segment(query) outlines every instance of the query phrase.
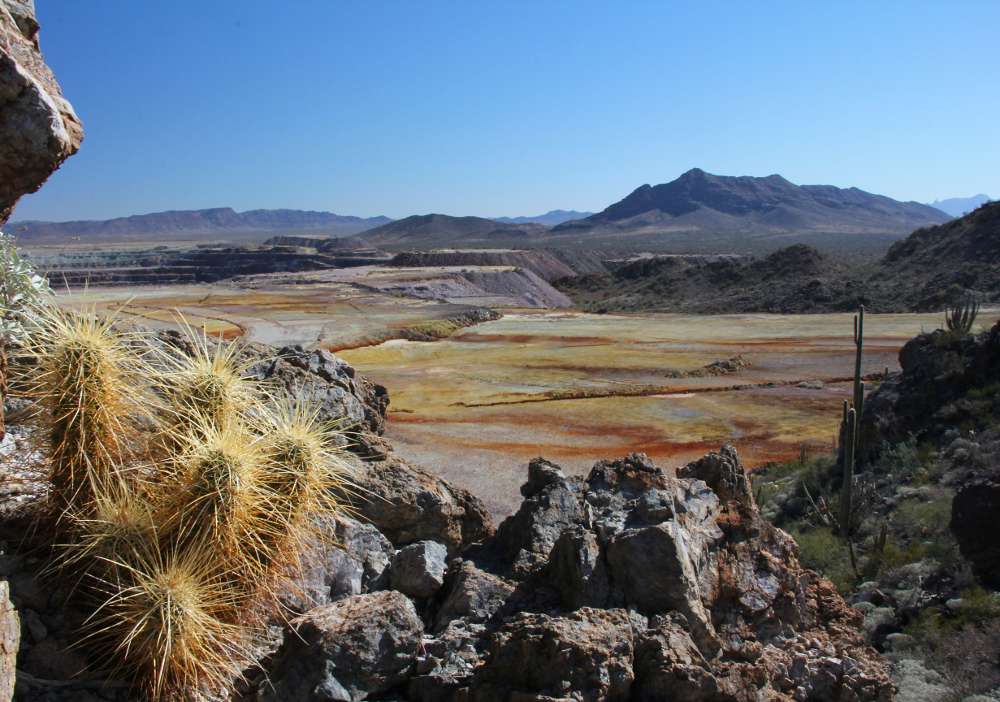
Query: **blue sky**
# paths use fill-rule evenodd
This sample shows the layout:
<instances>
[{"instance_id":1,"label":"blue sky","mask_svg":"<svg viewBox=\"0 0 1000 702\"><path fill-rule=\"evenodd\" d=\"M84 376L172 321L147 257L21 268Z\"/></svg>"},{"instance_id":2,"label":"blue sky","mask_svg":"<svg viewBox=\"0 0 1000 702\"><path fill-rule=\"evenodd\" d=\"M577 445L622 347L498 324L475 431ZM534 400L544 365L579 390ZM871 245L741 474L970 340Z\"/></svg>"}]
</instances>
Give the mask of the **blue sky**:
<instances>
[{"instance_id":1,"label":"blue sky","mask_svg":"<svg viewBox=\"0 0 1000 702\"><path fill-rule=\"evenodd\" d=\"M25 198L13 216L20 219L104 218L148 211L210 207L319 209L366 216L442 212L461 215L533 214L555 208L599 210L644 183L667 182L691 167L732 175L780 173L794 182L856 186L902 199L926 200L984 192L1000 197L1000 53L995 48L1000 2L579 2L378 2L226 0L37 0L43 52L86 126L85 145L37 194Z\"/></svg>"}]
</instances>

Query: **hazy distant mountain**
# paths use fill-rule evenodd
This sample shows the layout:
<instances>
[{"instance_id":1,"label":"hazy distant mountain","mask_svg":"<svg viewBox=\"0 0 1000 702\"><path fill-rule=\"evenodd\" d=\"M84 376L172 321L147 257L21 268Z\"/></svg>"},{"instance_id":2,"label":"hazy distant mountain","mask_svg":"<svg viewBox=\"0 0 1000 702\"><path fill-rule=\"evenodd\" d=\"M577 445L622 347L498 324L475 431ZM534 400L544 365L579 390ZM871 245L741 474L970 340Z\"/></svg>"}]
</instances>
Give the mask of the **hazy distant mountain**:
<instances>
[{"instance_id":1,"label":"hazy distant mountain","mask_svg":"<svg viewBox=\"0 0 1000 702\"><path fill-rule=\"evenodd\" d=\"M960 217L985 203L990 201L990 197L984 194L980 194L969 197L959 197L940 200L930 203L930 206L934 207L954 217Z\"/></svg>"},{"instance_id":2,"label":"hazy distant mountain","mask_svg":"<svg viewBox=\"0 0 1000 702\"><path fill-rule=\"evenodd\" d=\"M79 237L81 241L154 240L174 237L187 238L204 238L302 231L313 231L338 236L346 236L392 221L386 217L364 218L340 215L328 212L284 209L262 209L237 212L231 208L213 208L198 210L178 210L137 215L106 220L86 220L62 222L51 222L28 220L8 223L7 229L23 241L56 241Z\"/></svg>"},{"instance_id":3,"label":"hazy distant mountain","mask_svg":"<svg viewBox=\"0 0 1000 702\"><path fill-rule=\"evenodd\" d=\"M492 245L507 246L523 241L544 237L547 231L543 225L532 223L506 223L479 217L459 217L440 214L412 215L372 229L350 238L368 245L383 247L404 247L417 248L474 246L479 247Z\"/></svg>"},{"instance_id":4,"label":"hazy distant mountain","mask_svg":"<svg viewBox=\"0 0 1000 702\"><path fill-rule=\"evenodd\" d=\"M729 242L758 238L779 237L795 234L806 240L815 234L886 234L900 237L918 227L945 222L948 215L922 203L902 202L854 188L843 189L827 185L795 185L779 175L764 177L712 175L700 169L693 169L671 182L655 186L643 185L622 200L591 216L563 223L553 228L553 234L593 234L605 238L611 235L667 236L673 240L705 241L714 238Z\"/></svg>"},{"instance_id":5,"label":"hazy distant mountain","mask_svg":"<svg viewBox=\"0 0 1000 702\"><path fill-rule=\"evenodd\" d=\"M520 224L527 223L536 223L551 227L567 221L584 218L592 215L594 213L571 210L562 210L556 209L540 215L532 216L504 217L496 217L492 219L500 222Z\"/></svg>"}]
</instances>

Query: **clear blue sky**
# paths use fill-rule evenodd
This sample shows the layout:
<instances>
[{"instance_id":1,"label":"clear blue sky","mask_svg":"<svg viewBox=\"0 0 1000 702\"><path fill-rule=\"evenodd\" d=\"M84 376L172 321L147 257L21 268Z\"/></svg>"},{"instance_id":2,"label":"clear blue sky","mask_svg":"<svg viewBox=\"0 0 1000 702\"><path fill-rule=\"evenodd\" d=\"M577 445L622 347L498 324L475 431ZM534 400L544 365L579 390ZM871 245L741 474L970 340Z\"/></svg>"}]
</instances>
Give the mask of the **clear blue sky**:
<instances>
[{"instance_id":1,"label":"clear blue sky","mask_svg":"<svg viewBox=\"0 0 1000 702\"><path fill-rule=\"evenodd\" d=\"M156 210L228 206L238 209L287 207L395 217L431 212L486 215L533 214L554 208L601 209L643 183L665 182L694 166L720 174L783 175L796 183L831 183L922 201L981 192L1000 197L1000 52L997 48L1000 2L578 2L341 2L337 0L37 0L43 52L85 124L86 143L38 193L23 200L14 218L102 218Z\"/></svg>"}]
</instances>

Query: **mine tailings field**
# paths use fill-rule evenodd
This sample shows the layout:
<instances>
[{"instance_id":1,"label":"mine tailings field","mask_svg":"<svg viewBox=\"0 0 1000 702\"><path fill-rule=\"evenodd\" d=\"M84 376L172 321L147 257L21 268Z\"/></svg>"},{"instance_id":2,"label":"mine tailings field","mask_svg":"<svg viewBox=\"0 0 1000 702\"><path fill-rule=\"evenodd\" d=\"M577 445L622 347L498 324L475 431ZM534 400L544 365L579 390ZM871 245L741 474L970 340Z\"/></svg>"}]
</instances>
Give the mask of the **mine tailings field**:
<instances>
[{"instance_id":1,"label":"mine tailings field","mask_svg":"<svg viewBox=\"0 0 1000 702\"><path fill-rule=\"evenodd\" d=\"M679 465L732 441L750 466L796 457L801 451L828 452L834 444L843 400L849 397L854 358L851 314L778 315L594 314L560 310L502 308L502 319L478 323L469 316L485 308L395 295L335 280L255 278L249 288L223 284L92 290L60 298L67 304L96 307L153 328L174 326L178 310L194 325L213 333L277 345L292 344L330 349L390 391L388 435L399 453L482 497L497 517L515 509L528 460L543 456L583 475L595 461L641 450L665 466ZM898 369L897 352L914 335L943 326L944 314L866 314L864 371L872 388L886 369ZM450 336L433 341L407 341L412 331L443 326ZM983 309L976 326L986 329L1000 317L1000 309Z\"/></svg>"},{"instance_id":2,"label":"mine tailings field","mask_svg":"<svg viewBox=\"0 0 1000 702\"><path fill-rule=\"evenodd\" d=\"M400 453L482 496L499 516L515 508L527 461L539 454L583 475L596 460L641 450L666 466L680 465L727 441L735 443L750 466L798 456L804 445L811 452L829 451L834 444L843 400L849 397L854 355L851 314L785 315L762 314L705 316L665 314L605 315L529 310L507 311L502 319L463 329L449 338L428 343L397 340L341 352L343 358L390 390L389 436ZM903 344L918 333L942 326L943 313L867 315L863 372L871 376L898 369L897 353ZM985 329L1000 317L1000 310L982 310L978 324Z\"/></svg>"}]
</instances>

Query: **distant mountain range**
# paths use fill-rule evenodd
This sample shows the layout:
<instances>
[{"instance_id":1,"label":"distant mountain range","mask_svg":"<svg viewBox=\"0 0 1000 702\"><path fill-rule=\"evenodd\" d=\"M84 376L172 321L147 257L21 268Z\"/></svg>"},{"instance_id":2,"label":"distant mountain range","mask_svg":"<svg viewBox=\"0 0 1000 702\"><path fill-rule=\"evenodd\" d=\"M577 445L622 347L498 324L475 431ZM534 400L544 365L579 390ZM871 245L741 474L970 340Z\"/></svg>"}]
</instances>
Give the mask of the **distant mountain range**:
<instances>
[{"instance_id":1,"label":"distant mountain range","mask_svg":"<svg viewBox=\"0 0 1000 702\"><path fill-rule=\"evenodd\" d=\"M533 216L505 217L494 217L493 219L500 222L516 224L535 223L551 227L567 221L586 218L594 213L571 210L564 210L558 209L549 211L544 214Z\"/></svg>"},{"instance_id":2,"label":"distant mountain range","mask_svg":"<svg viewBox=\"0 0 1000 702\"><path fill-rule=\"evenodd\" d=\"M948 221L952 217L939 209L916 202L902 202L854 188L843 189L827 185L795 185L779 175L763 177L713 175L694 168L673 181L658 185L644 185L597 214L556 209L535 217L459 217L442 214L415 215L394 221L386 217L363 218L332 213L284 209L237 212L230 208L170 211L104 220L64 222L23 221L10 223L7 229L26 243L55 243L77 239L87 242L262 239L277 235L326 236L345 240L329 244L340 250L352 245L393 249L550 247L574 249L692 253L756 253L774 250L793 243L807 243L826 250L884 251L894 242L915 229Z\"/></svg>"},{"instance_id":3,"label":"distant mountain range","mask_svg":"<svg viewBox=\"0 0 1000 702\"><path fill-rule=\"evenodd\" d=\"M917 202L902 202L854 188L843 189L827 185L795 185L778 174L765 177L712 175L696 167L673 181L655 186L644 185L599 213L555 226L553 232L592 232L600 234L653 234L699 232L711 235L742 233L754 237L791 233L886 234L906 234L918 227L945 222L949 217L940 210Z\"/></svg>"},{"instance_id":4,"label":"distant mountain range","mask_svg":"<svg viewBox=\"0 0 1000 702\"><path fill-rule=\"evenodd\" d=\"M928 204L931 206L955 217L960 217L970 212L983 204L990 201L991 198L985 194L980 194L969 197L960 197L938 200Z\"/></svg>"},{"instance_id":5,"label":"distant mountain range","mask_svg":"<svg viewBox=\"0 0 1000 702\"><path fill-rule=\"evenodd\" d=\"M363 218L336 214L328 212L285 209L261 209L237 212L231 208L212 208L197 210L178 210L136 215L105 220L86 220L62 222L50 222L29 220L10 222L5 228L24 242L64 241L76 237L86 241L130 241L223 237L254 237L261 235L299 231L308 231L335 236L346 236L393 221L386 217Z\"/></svg>"}]
</instances>

